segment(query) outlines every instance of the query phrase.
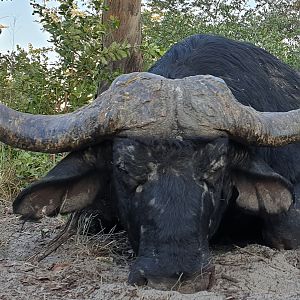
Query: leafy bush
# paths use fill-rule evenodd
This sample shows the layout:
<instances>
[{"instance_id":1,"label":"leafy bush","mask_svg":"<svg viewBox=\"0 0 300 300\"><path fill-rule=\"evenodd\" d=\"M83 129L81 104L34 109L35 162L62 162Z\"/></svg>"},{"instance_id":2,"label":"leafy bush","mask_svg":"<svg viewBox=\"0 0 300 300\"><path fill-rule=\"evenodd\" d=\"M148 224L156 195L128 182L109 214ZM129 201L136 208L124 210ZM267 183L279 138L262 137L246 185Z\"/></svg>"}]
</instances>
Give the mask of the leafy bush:
<instances>
[{"instance_id":1,"label":"leafy bush","mask_svg":"<svg viewBox=\"0 0 300 300\"><path fill-rule=\"evenodd\" d=\"M300 70L300 9L298 0L256 0L254 6L251 7L248 0L232 0L230 1L222 0L150 0L147 3L147 8L143 16L144 20L143 32L147 43L152 44L159 45L161 51L167 50L171 45L187 36L198 33L208 33L221 35L238 40L251 42L267 50L295 68Z\"/></svg>"},{"instance_id":2,"label":"leafy bush","mask_svg":"<svg viewBox=\"0 0 300 300\"><path fill-rule=\"evenodd\" d=\"M12 199L16 196L20 189L25 187L29 183L35 181L48 171L60 160L64 157L64 154L51 154L28 152L21 150L12 149L12 148L2 144L0 146L0 200L5 200Z\"/></svg>"}]
</instances>

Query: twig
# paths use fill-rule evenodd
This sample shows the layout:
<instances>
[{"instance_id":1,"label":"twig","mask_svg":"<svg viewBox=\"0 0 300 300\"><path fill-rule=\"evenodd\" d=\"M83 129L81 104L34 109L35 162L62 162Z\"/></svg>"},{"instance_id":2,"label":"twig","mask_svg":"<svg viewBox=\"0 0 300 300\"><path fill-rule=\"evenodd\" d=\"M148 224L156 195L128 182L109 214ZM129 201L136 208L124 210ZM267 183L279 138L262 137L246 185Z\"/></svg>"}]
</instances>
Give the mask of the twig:
<instances>
[{"instance_id":1,"label":"twig","mask_svg":"<svg viewBox=\"0 0 300 300\"><path fill-rule=\"evenodd\" d=\"M226 274L222 273L221 276L221 278L232 282L238 284L239 282L237 279Z\"/></svg>"},{"instance_id":2,"label":"twig","mask_svg":"<svg viewBox=\"0 0 300 300\"><path fill-rule=\"evenodd\" d=\"M33 262L39 262L48 256L52 253L57 249L71 237L75 234L76 234L78 222L81 212L74 212L68 220L62 231L47 245L39 252L28 258L28 261Z\"/></svg>"}]
</instances>

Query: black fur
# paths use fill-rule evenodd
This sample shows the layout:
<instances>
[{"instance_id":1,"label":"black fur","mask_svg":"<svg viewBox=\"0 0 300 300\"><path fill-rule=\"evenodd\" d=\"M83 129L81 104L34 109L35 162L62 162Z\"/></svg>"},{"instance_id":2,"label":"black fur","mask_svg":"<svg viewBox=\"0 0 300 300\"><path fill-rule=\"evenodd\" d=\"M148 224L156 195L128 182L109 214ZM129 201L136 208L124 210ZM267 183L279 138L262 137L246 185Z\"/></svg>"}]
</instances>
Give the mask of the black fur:
<instances>
[{"instance_id":1,"label":"black fur","mask_svg":"<svg viewBox=\"0 0 300 300\"><path fill-rule=\"evenodd\" d=\"M287 111L300 108L300 74L266 51L249 43L233 41L220 36L202 35L194 35L173 46L160 60L151 67L149 71L169 78L181 78L194 75L208 74L223 78L238 101L245 105L249 105L260 111ZM292 184L295 203L286 216L267 218L265 236L271 245L284 248L300 247L300 217L299 208L300 196L299 192L300 170L300 143L276 148L268 147L251 149L253 159L259 159L266 163L274 172L279 174ZM277 242L284 240L282 235L286 235L291 238L285 242Z\"/></svg>"},{"instance_id":2,"label":"black fur","mask_svg":"<svg viewBox=\"0 0 300 300\"><path fill-rule=\"evenodd\" d=\"M299 108L299 84L300 78L297 72L266 51L249 43L234 41L220 36L204 35L194 35L173 46L168 52L149 69L150 72L169 78L182 78L195 75L204 75L209 74L222 78L226 83L238 101L245 105L249 105L260 111L286 111Z\"/></svg>"}]
</instances>

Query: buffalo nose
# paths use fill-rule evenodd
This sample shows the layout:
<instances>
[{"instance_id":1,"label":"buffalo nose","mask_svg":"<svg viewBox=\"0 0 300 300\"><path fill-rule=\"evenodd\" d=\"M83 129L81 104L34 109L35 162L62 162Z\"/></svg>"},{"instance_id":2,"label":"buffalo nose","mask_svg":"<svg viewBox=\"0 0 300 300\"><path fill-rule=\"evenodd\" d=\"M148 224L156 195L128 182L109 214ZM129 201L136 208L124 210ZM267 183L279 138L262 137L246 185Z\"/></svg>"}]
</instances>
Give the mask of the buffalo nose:
<instances>
[{"instance_id":1,"label":"buffalo nose","mask_svg":"<svg viewBox=\"0 0 300 300\"><path fill-rule=\"evenodd\" d=\"M128 280L128 283L132 285L146 285L152 288L165 291L170 290L177 291L183 293L194 293L205 290L209 289L213 285L214 279L214 267L210 267L210 268L192 275L186 275L183 273L178 273L171 277L160 277L150 276L147 278L142 270L134 271L130 272Z\"/></svg>"}]
</instances>

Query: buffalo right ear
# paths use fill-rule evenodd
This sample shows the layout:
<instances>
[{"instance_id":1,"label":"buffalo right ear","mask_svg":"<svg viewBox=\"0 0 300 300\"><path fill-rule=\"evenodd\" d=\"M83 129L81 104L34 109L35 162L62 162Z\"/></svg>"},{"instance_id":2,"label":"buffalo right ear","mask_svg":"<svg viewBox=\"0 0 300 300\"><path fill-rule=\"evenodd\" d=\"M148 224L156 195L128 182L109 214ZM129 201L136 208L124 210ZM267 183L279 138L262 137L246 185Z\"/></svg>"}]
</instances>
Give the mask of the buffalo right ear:
<instances>
[{"instance_id":1,"label":"buffalo right ear","mask_svg":"<svg viewBox=\"0 0 300 300\"><path fill-rule=\"evenodd\" d=\"M92 204L95 199L100 192L103 184L100 178L100 173L105 172L105 163L99 165L97 161L97 157L101 151L96 151L92 148L83 151L71 153L60 162L43 178L27 187L18 195L13 204L13 209L14 213L19 214L26 219L39 219L45 216L54 216L60 213L68 213L82 209Z\"/></svg>"},{"instance_id":2,"label":"buffalo right ear","mask_svg":"<svg viewBox=\"0 0 300 300\"><path fill-rule=\"evenodd\" d=\"M236 201L236 204L247 211L257 214L279 214L283 212L287 212L293 202L293 187L291 183L281 175L277 173L267 164L263 161L255 157L251 159L251 163L245 168L240 168L233 171L233 182L239 194Z\"/></svg>"}]
</instances>

